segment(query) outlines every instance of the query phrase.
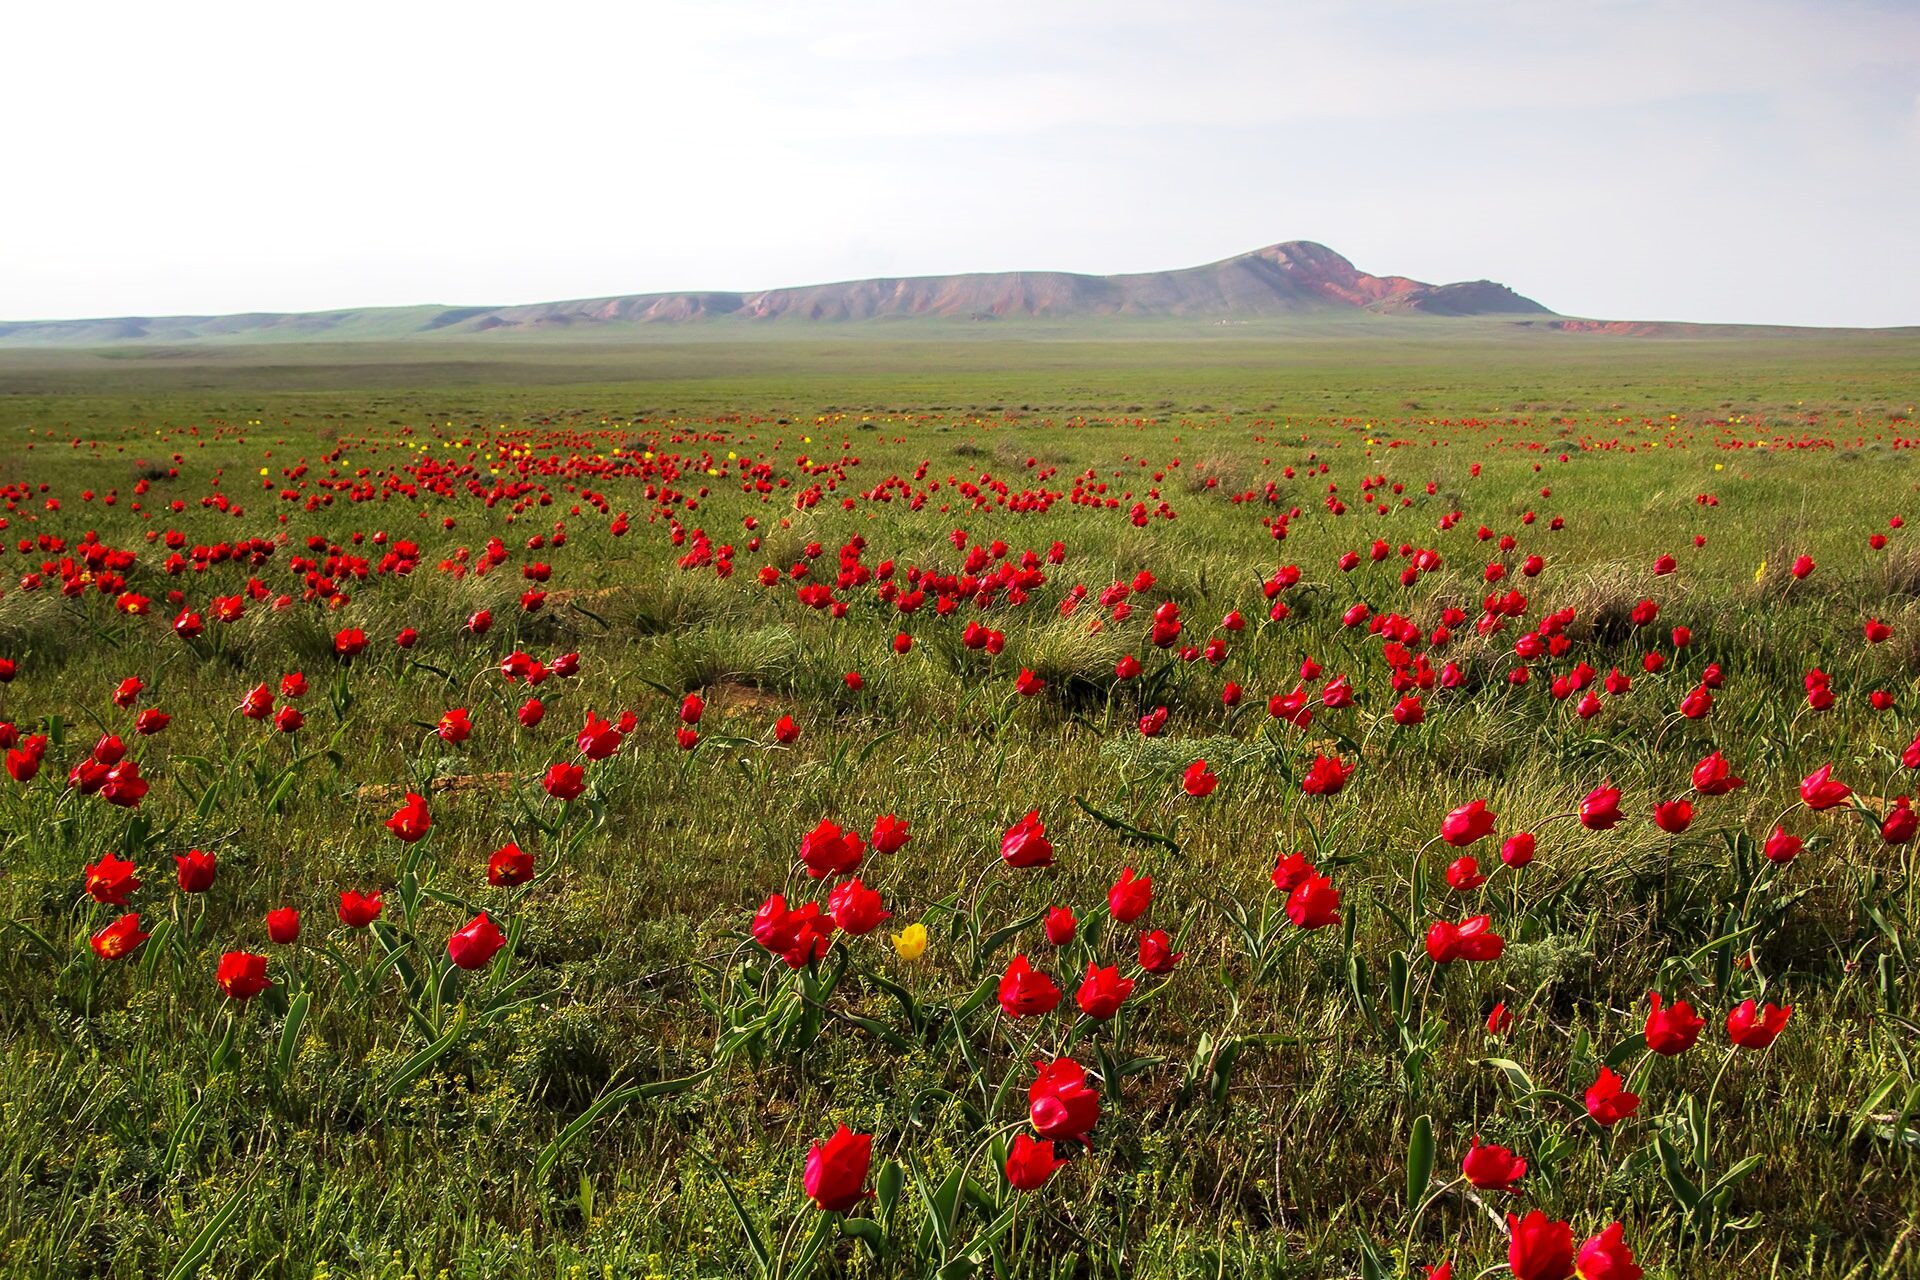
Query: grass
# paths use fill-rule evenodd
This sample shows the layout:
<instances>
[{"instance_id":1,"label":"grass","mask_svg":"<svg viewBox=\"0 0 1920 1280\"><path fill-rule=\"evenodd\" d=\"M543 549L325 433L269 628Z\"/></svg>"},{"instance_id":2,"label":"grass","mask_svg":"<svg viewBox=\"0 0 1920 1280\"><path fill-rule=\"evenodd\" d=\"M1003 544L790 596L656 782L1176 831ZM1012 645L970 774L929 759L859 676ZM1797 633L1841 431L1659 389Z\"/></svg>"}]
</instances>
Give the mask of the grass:
<instances>
[{"instance_id":1,"label":"grass","mask_svg":"<svg viewBox=\"0 0 1920 1280\"><path fill-rule=\"evenodd\" d=\"M1808 852L1771 870L1753 851L1811 769L1830 760L1876 815L1914 784L1916 594L1914 469L1910 334L1645 340L1390 323L1329 331L901 333L879 325L810 338L716 335L624 342L0 352L0 483L10 489L0 654L18 662L0 717L52 741L31 785L0 779L0 1042L12 1087L0 1100L0 1269L23 1276L737 1276L760 1268L730 1198L769 1240L770 1272L863 1275L1042 1276L1419 1275L1445 1257L1463 1277L1505 1261L1504 1210L1540 1208L1586 1238L1618 1219L1648 1275L1916 1276L1916 882L1913 852L1849 813L1788 815ZM860 868L894 917L803 980L750 943L746 926L766 895L825 897L795 866L802 835L826 818L863 831L885 812L910 821L911 843ZM856 534L862 565L961 572L954 531L1062 560L1023 604L901 614L859 583L838 620L755 578L806 559L828 584ZM1067 1048L1103 1078L1092 1145L1036 1193L1008 1190L990 1136L1023 1125L1033 1055ZM1127 864L1155 881L1148 917L1185 956L1100 1029L1067 1015L1089 955L1130 970L1135 930L1107 921L1106 888ZM1358 599L1432 627L1449 604L1469 616L1446 647L1474 683L1425 691L1426 722L1396 727L1382 643L1341 621ZM820 1238L800 1181L807 1148L846 1122L906 1174L902 1194ZM1539 830L1538 860L1464 894L1444 885L1440 817L1483 796L1507 832ZM144 947L109 964L86 941L115 914L81 893L82 869L110 849L138 862ZM1566 605L1573 647L1512 686L1512 629L1474 635L1484 594L1525 592L1525 626ZM1298 938L1267 878L1279 853L1308 850L1342 892L1342 925ZM1061 983L1064 1012L1024 1025L964 1005L1018 950ZM108 731L125 735L153 789L134 811L67 790L66 773ZM57 588L86 531L135 555L125 585L155 602L145 618ZM571 806L539 788L590 710L637 723ZM1716 747L1747 780L1670 837L1646 817ZM1648 990L1691 1000L1709 1024L1692 1051L1635 1068ZM1500 961L1430 967L1419 940L1429 922L1482 912L1508 940ZM1360 696L1295 731L1266 714L1310 655ZM1445 1189L1475 1133L1530 1160L1521 1196ZM446 936L484 907L515 935L497 966L443 980ZM580 675L541 684L546 719L523 729L500 658L580 653ZM250 581L295 598L183 643L167 624ZM1748 995L1794 1005L1790 1026L1765 1053L1728 1049L1725 1012ZM310 680L297 735L235 713L245 691L298 669ZM1603 1060L1634 1080L1641 1114L1602 1136L1578 1102ZM1546 687L1579 660L1635 679L1588 721ZM1090 467L1123 504L1010 512L991 488L1067 490ZM1181 662L1145 641L1149 614L1176 599L1190 639L1226 638L1223 663ZM1001 833L1038 810L1058 853L1049 870L999 868ZM222 952L265 953L275 988L240 1006L212 980ZM1624 791L1626 819L1609 833L1551 819L1608 779ZM993 932L1063 902L1083 921L1071 948ZM732 577L680 566L674 526L735 547ZM140 739L109 694L129 674L174 723ZM332 910L342 889L385 891L384 934L346 930ZM194 546L285 535L265 562L190 567ZM409 789L429 796L433 835L404 846L382 826ZM514 839L544 873L522 889L487 884L487 856ZM1320 752L1360 763L1338 796L1303 797L1298 779ZM178 892L170 855L197 846L220 858L211 892ZM1705 721L1673 714L1710 662L1728 675ZM346 599L305 601L291 558L368 558L316 568ZM1158 581L1117 621L1094 597L1144 569ZM690 689L708 698L697 750L678 749L676 709ZM1260 582L1283 563L1303 570L1275 624ZM521 564L551 564L548 606L523 614ZM1401 543L1439 550L1443 567L1401 587ZM895 956L886 935L915 920L930 927L925 958ZM269 944L263 914L299 906L302 943ZM1437 1172L1409 1190L1409 1150L1431 1129ZM431 733L449 707L469 708L476 732L456 745ZM921 506L860 496L894 475L926 493ZM1372 475L1405 485L1384 516L1358 500ZM1733 1172L1723 1206L1689 1211L1685 1192ZM1812 666L1833 677L1835 709L1803 711ZM766 462L769 493L742 493L733 454ZM493 575L454 577L494 536L507 554ZM1177 781L1201 757L1222 783L1200 801ZM1004 633L998 656L959 643L968 619ZM410 575L377 571L395 539L421 546ZM1151 486L1177 518L1127 521ZM942 1185L959 1186L951 1232L931 1226ZM330 645L349 625L372 639L349 664ZM1623 621L1643 597L1662 603L1656 626ZM1484 1029L1496 1001L1516 1014L1508 1038ZM1172 711L1160 738L1135 727L1157 705ZM1862 642L1869 615L1894 624L1886 645ZM1013 691L1023 666L1049 682L1034 698Z\"/></svg>"}]
</instances>

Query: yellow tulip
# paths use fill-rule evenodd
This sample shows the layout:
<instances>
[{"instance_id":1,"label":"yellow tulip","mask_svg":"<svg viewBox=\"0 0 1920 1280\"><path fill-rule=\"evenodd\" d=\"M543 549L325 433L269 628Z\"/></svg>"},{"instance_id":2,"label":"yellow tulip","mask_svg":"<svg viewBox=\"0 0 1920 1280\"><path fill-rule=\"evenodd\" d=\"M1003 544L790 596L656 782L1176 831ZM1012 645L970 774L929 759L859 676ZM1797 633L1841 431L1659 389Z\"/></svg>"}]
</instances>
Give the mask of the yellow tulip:
<instances>
[{"instance_id":1,"label":"yellow tulip","mask_svg":"<svg viewBox=\"0 0 1920 1280\"><path fill-rule=\"evenodd\" d=\"M895 951L903 960L916 961L923 955L928 944L928 934L924 925L916 922L905 927L901 932L892 935L892 941Z\"/></svg>"}]
</instances>

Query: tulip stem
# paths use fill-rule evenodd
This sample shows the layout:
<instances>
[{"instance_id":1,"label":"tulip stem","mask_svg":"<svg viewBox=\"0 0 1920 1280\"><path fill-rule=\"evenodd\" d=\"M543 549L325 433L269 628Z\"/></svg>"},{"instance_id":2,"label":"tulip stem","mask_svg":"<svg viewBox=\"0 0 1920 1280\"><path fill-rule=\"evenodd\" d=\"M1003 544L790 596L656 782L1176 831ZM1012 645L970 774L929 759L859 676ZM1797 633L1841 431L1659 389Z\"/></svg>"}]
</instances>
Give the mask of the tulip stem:
<instances>
[{"instance_id":1,"label":"tulip stem","mask_svg":"<svg viewBox=\"0 0 1920 1280\"><path fill-rule=\"evenodd\" d=\"M1738 1051L1738 1046L1730 1045L1710 1086L1703 1112L1700 1155L1704 1156L1701 1171L1704 1180L1710 1168L1708 1160L1711 1155L1710 1137L1713 1123L1713 1108L1718 1089L1725 1074Z\"/></svg>"},{"instance_id":2,"label":"tulip stem","mask_svg":"<svg viewBox=\"0 0 1920 1280\"><path fill-rule=\"evenodd\" d=\"M1462 1177L1455 1177L1431 1192L1415 1209L1409 1219L1403 1251L1404 1258L1411 1264L1414 1240L1419 1222L1427 1210L1443 1196L1449 1193L1462 1181Z\"/></svg>"}]
</instances>

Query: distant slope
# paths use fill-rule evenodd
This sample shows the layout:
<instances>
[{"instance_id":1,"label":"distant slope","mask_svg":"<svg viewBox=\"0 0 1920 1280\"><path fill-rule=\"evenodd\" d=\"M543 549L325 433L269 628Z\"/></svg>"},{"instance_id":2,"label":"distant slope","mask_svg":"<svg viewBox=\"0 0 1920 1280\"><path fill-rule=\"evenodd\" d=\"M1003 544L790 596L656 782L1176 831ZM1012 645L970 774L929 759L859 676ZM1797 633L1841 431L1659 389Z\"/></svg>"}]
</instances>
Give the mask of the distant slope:
<instances>
[{"instance_id":1,"label":"distant slope","mask_svg":"<svg viewBox=\"0 0 1920 1280\"><path fill-rule=\"evenodd\" d=\"M932 317L965 320L1125 316L1238 319L1363 311L1431 316L1553 316L1547 308L1489 280L1435 286L1405 277L1369 275L1323 244L1292 240L1208 265L1173 271L1107 276L1051 272L1011 272L862 280L747 293L713 292L665 293L498 307L397 307L306 313L256 313L222 316L125 317L92 320L0 322L0 345L92 346L122 343L259 340L378 340L483 333L531 334L715 321L834 322Z\"/></svg>"}]
</instances>

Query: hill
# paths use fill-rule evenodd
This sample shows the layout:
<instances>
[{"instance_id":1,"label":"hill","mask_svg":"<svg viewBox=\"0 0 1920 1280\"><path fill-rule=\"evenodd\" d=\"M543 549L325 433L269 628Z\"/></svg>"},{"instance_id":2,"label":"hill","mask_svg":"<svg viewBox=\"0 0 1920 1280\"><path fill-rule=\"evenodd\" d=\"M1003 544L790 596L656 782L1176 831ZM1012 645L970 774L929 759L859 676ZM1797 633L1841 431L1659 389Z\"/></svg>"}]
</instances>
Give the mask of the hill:
<instances>
[{"instance_id":1,"label":"hill","mask_svg":"<svg viewBox=\"0 0 1920 1280\"><path fill-rule=\"evenodd\" d=\"M1422 316L1553 316L1545 306L1489 280L1434 285L1402 276L1372 276L1326 245L1290 240L1207 265L1172 271L1103 276L1041 271L870 279L741 293L713 291L641 294L510 306L417 306L317 312L0 322L0 345L100 346L130 342L376 340L496 333L531 335L722 321L808 323L931 318L972 321L1026 318L1062 320L1096 317L1176 317L1225 320L1365 312Z\"/></svg>"}]
</instances>

